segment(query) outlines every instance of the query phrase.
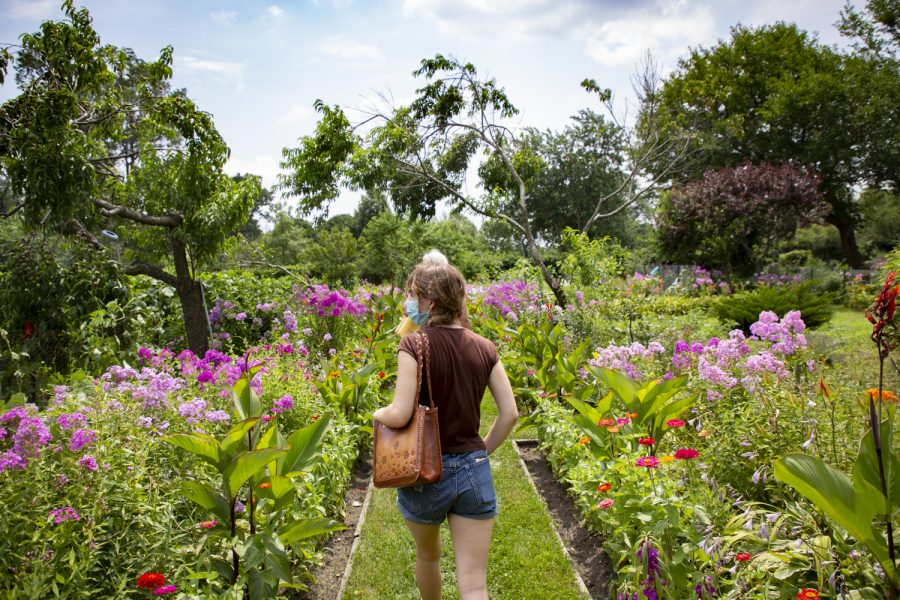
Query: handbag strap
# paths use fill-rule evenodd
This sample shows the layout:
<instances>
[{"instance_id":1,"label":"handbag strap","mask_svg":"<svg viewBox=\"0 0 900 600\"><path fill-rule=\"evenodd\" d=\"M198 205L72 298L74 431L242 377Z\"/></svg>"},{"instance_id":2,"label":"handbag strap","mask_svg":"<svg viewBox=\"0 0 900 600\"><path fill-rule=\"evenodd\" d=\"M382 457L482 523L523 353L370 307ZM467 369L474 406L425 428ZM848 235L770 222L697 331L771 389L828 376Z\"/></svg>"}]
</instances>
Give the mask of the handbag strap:
<instances>
[{"instance_id":1,"label":"handbag strap","mask_svg":"<svg viewBox=\"0 0 900 600\"><path fill-rule=\"evenodd\" d=\"M429 402L432 409L435 408L432 391L432 381L430 365L431 361L430 342L427 334L421 330L421 334L424 339L424 349L426 381L427 381Z\"/></svg>"}]
</instances>

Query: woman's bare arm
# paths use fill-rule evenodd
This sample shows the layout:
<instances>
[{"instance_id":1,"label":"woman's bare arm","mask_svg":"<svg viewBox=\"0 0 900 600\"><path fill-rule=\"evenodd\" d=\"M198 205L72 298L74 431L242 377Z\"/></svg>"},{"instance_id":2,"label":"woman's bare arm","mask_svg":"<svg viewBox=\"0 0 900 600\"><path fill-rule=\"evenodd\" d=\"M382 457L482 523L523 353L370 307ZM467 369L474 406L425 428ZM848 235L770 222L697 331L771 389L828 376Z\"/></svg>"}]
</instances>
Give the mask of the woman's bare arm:
<instances>
[{"instance_id":1,"label":"woman's bare arm","mask_svg":"<svg viewBox=\"0 0 900 600\"><path fill-rule=\"evenodd\" d=\"M491 373L488 384L489 389L498 409L498 416L484 439L487 452L491 454L503 442L513 429L518 418L518 411L510 382L501 361L498 360Z\"/></svg>"},{"instance_id":2,"label":"woman's bare arm","mask_svg":"<svg viewBox=\"0 0 900 600\"><path fill-rule=\"evenodd\" d=\"M409 422L415 407L416 397L417 360L405 351L399 351L398 356L398 364L397 381L393 400L390 405L380 408L373 413L374 419L389 427L396 428L404 426Z\"/></svg>"}]
</instances>

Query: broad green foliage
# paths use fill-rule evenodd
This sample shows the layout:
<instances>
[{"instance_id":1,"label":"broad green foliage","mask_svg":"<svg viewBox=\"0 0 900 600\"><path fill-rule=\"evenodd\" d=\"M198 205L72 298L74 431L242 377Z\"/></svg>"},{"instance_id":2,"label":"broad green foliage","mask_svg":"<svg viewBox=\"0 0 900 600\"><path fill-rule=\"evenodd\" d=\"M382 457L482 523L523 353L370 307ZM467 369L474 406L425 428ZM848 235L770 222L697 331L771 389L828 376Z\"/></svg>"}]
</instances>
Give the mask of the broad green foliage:
<instances>
[{"instance_id":1,"label":"broad green foliage","mask_svg":"<svg viewBox=\"0 0 900 600\"><path fill-rule=\"evenodd\" d=\"M248 371L231 389L235 410L242 420L233 426L220 440L206 434L184 433L167 436L162 440L192 453L211 465L221 480L216 488L190 481L184 482L182 489L185 496L222 520L211 528L205 543L209 544L214 555L231 550L232 562L213 557L210 565L224 579L233 585L244 581L251 599L271 598L280 585L293 583L290 560L283 548L307 538L343 529L343 525L327 519L293 518L291 508L303 486L295 480L313 467L330 422L327 416L285 437L280 433L277 419L267 428L261 418L263 411L260 400L249 381L259 371L258 367ZM245 509L249 523L249 536L242 528L238 536L236 509L239 495L247 484Z\"/></svg>"}]
</instances>

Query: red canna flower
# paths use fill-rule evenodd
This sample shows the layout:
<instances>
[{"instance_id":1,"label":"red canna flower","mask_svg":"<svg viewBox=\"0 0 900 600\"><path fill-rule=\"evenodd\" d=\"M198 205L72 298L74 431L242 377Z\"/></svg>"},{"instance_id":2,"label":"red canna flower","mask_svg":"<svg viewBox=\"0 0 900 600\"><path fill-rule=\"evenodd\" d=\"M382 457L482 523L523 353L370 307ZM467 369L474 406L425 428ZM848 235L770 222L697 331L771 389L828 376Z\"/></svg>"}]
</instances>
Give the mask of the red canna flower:
<instances>
[{"instance_id":1,"label":"red canna flower","mask_svg":"<svg viewBox=\"0 0 900 600\"><path fill-rule=\"evenodd\" d=\"M871 338L877 345L882 358L886 358L891 350L897 347L900 342L900 325L895 320L895 314L898 295L900 295L900 284L896 284L896 273L892 272L887 276L882 290L876 298L874 305L865 310L866 317L874 326Z\"/></svg>"},{"instance_id":2,"label":"red canna flower","mask_svg":"<svg viewBox=\"0 0 900 600\"><path fill-rule=\"evenodd\" d=\"M735 557L735 561L740 562L745 562L751 560L751 554L749 553L738 553Z\"/></svg>"},{"instance_id":3,"label":"red canna flower","mask_svg":"<svg viewBox=\"0 0 900 600\"><path fill-rule=\"evenodd\" d=\"M164 585L166 581L165 577L162 574L153 572L148 572L139 576L137 580L137 587L150 591L154 590Z\"/></svg>"},{"instance_id":4,"label":"red canna flower","mask_svg":"<svg viewBox=\"0 0 900 600\"><path fill-rule=\"evenodd\" d=\"M268 489L272 487L272 486L271 482L263 482L258 485L259 490L260 489Z\"/></svg>"}]
</instances>

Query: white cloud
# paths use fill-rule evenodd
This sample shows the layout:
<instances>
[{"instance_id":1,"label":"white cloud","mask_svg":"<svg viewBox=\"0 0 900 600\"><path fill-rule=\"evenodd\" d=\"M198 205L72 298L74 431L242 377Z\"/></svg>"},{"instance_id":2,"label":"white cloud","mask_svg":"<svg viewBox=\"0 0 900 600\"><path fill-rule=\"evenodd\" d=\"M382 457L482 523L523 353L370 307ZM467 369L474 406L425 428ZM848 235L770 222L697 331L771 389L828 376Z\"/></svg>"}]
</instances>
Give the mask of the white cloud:
<instances>
[{"instance_id":1,"label":"white cloud","mask_svg":"<svg viewBox=\"0 0 900 600\"><path fill-rule=\"evenodd\" d=\"M619 0L404 0L403 7L404 16L433 22L441 32L462 37L480 36L485 34L523 39L544 35L566 36L595 18L621 12L625 6L633 7L646 4L648 0L634 0L627 5Z\"/></svg>"},{"instance_id":2,"label":"white cloud","mask_svg":"<svg viewBox=\"0 0 900 600\"><path fill-rule=\"evenodd\" d=\"M234 175L239 173L244 174L251 174L261 176L264 187L271 189L277 182L277 175L280 171L279 160L276 156L270 155L259 155L245 158L238 155L238 153L234 153L226 164L224 170L229 174Z\"/></svg>"},{"instance_id":3,"label":"white cloud","mask_svg":"<svg viewBox=\"0 0 900 600\"><path fill-rule=\"evenodd\" d=\"M384 57L382 51L376 46L362 43L345 37L341 35L336 35L328 38L325 41L318 49L321 53L330 57L350 62L356 62L377 63L383 61Z\"/></svg>"},{"instance_id":4,"label":"white cloud","mask_svg":"<svg viewBox=\"0 0 900 600\"><path fill-rule=\"evenodd\" d=\"M276 123L283 125L293 125L301 123L308 120L313 114L313 110L305 105L295 105L276 119Z\"/></svg>"},{"instance_id":5,"label":"white cloud","mask_svg":"<svg viewBox=\"0 0 900 600\"><path fill-rule=\"evenodd\" d=\"M4 13L7 17L12 19L35 20L40 20L57 17L61 18L62 14L60 10L60 2L53 0L14 0L6 6Z\"/></svg>"},{"instance_id":6,"label":"white cloud","mask_svg":"<svg viewBox=\"0 0 900 600\"><path fill-rule=\"evenodd\" d=\"M605 22L586 38L585 51L587 55L603 65L610 66L632 65L639 61L648 50L658 59L664 62L672 62L690 47L712 42L716 40L715 20L713 14L707 6L688 7L683 1L662 6L660 11L641 10L618 19Z\"/></svg>"},{"instance_id":7,"label":"white cloud","mask_svg":"<svg viewBox=\"0 0 900 600\"><path fill-rule=\"evenodd\" d=\"M282 17L286 14L284 10L277 5L274 4L267 7L264 13L269 17L277 19Z\"/></svg>"},{"instance_id":8,"label":"white cloud","mask_svg":"<svg viewBox=\"0 0 900 600\"><path fill-rule=\"evenodd\" d=\"M238 92L242 92L245 88L244 81L244 63L204 59L189 55L175 55L175 72L203 78L217 84L232 87Z\"/></svg>"},{"instance_id":9,"label":"white cloud","mask_svg":"<svg viewBox=\"0 0 900 600\"><path fill-rule=\"evenodd\" d=\"M209 14L210 18L214 21L221 24L230 24L236 22L237 18L240 14L236 11L232 11L222 10L224 11L213 12Z\"/></svg>"}]
</instances>

